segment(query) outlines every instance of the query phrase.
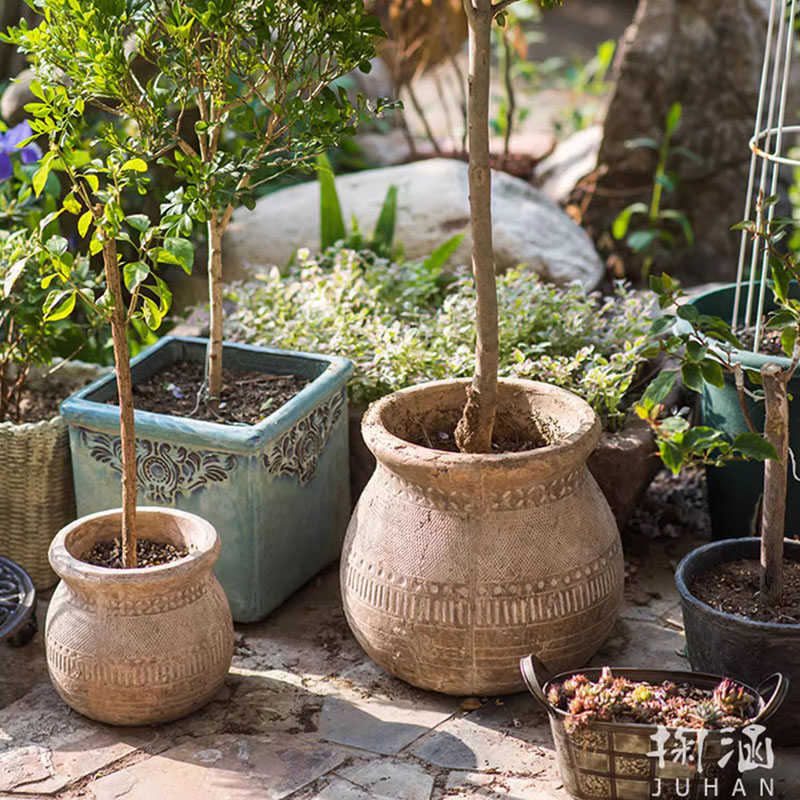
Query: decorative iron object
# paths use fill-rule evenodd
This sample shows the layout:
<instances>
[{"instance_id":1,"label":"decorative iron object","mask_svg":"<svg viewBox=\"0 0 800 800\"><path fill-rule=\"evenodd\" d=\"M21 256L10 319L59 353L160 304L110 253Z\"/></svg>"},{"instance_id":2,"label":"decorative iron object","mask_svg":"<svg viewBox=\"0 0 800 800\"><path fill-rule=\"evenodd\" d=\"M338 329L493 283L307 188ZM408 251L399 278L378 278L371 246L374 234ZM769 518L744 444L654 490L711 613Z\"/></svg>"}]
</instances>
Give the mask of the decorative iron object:
<instances>
[{"instance_id":1,"label":"decorative iron object","mask_svg":"<svg viewBox=\"0 0 800 800\"><path fill-rule=\"evenodd\" d=\"M655 797L671 799L685 796L697 800L708 796L729 797L739 775L737 754L742 734L708 728L702 747L702 772L698 770L697 757L687 752L686 763L673 762L671 754L662 766L655 756L657 726L633 723L590 722L575 726L568 725L569 715L548 703L547 692L552 684L563 682L574 673L568 672L547 679L543 686L539 683L547 671L535 657L529 656L520 661L522 676L530 692L547 713L555 743L561 777L567 792L576 800L642 800ZM667 681L712 690L721 682L721 677L704 673L612 667L612 671L632 680L657 684ZM758 711L750 724L762 725L777 711L786 696L789 681L777 672L762 682L757 689L740 682L757 701ZM580 670L591 682L600 678L601 668ZM705 794L705 780L717 787L713 794ZM765 699L764 693L773 680L776 685L769 697ZM727 752L734 752L733 758L725 759ZM667 728L674 740L675 729Z\"/></svg>"},{"instance_id":2,"label":"decorative iron object","mask_svg":"<svg viewBox=\"0 0 800 800\"><path fill-rule=\"evenodd\" d=\"M36 595L32 580L26 571L8 558L0 556L0 641L9 640L12 645L20 646L28 643L36 632L37 624L35 615Z\"/></svg>"}]
</instances>

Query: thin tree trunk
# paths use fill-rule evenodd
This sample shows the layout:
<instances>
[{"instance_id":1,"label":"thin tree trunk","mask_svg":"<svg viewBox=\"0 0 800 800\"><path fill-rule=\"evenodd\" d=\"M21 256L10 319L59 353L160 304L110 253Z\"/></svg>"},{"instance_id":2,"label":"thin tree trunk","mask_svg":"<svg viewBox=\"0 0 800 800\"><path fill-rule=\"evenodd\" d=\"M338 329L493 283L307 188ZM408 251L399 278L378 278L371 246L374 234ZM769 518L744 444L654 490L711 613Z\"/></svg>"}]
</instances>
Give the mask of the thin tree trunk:
<instances>
[{"instance_id":1,"label":"thin tree trunk","mask_svg":"<svg viewBox=\"0 0 800 800\"><path fill-rule=\"evenodd\" d=\"M121 545L123 565L127 568L137 567L136 535L137 470L132 385L123 292L117 255L116 241L112 239L103 243L103 255L107 284L113 300L113 309L111 317L112 336L120 411L120 427L122 470L122 512Z\"/></svg>"},{"instance_id":2,"label":"thin tree trunk","mask_svg":"<svg viewBox=\"0 0 800 800\"><path fill-rule=\"evenodd\" d=\"M208 272L210 311L210 327L207 364L208 374L208 404L213 411L217 411L219 406L222 383L223 353L223 298L222 275L222 226L219 221L217 211L213 211L208 222Z\"/></svg>"},{"instance_id":3,"label":"thin tree trunk","mask_svg":"<svg viewBox=\"0 0 800 800\"><path fill-rule=\"evenodd\" d=\"M414 108L422 123L426 136L431 143L436 154L441 156L441 149L428 121L423 108L415 94L411 82L405 87Z\"/></svg>"},{"instance_id":4,"label":"thin tree trunk","mask_svg":"<svg viewBox=\"0 0 800 800\"><path fill-rule=\"evenodd\" d=\"M765 398L765 436L778 453L779 460L766 460L765 465L761 531L761 599L772 606L780 600L783 588L783 544L785 524L789 435L789 418L786 376L779 365L769 364L761 368Z\"/></svg>"},{"instance_id":5,"label":"thin tree trunk","mask_svg":"<svg viewBox=\"0 0 800 800\"><path fill-rule=\"evenodd\" d=\"M504 162L507 162L510 152L510 140L514 123L516 108L516 99L512 77L512 46L509 40L508 23L501 31L504 57L503 62L503 73L507 104L506 115L504 141Z\"/></svg>"},{"instance_id":6,"label":"thin tree trunk","mask_svg":"<svg viewBox=\"0 0 800 800\"><path fill-rule=\"evenodd\" d=\"M456 431L456 441L460 450L469 453L490 452L497 402L498 341L498 318L496 284L492 239L491 196L491 176L489 150L489 83L490 77L492 6L490 0L476 0L476 7L468 0L464 0L469 23L469 178L472 248L472 265L477 297L476 346L475 374L467 392L467 401Z\"/></svg>"}]
</instances>

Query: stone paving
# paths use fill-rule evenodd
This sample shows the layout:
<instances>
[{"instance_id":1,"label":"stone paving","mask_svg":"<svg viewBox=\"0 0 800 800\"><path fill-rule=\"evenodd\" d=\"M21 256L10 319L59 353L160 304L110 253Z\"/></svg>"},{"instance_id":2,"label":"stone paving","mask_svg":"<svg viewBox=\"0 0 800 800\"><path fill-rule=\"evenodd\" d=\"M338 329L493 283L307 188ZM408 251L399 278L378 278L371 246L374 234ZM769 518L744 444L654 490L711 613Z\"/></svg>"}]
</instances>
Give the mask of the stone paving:
<instances>
[{"instance_id":1,"label":"stone paving","mask_svg":"<svg viewBox=\"0 0 800 800\"><path fill-rule=\"evenodd\" d=\"M41 633L29 647L18 650L0 644L0 798L42 798L104 800L423 800L478 798L504 800L560 800L567 797L560 781L547 720L526 694L497 698L456 698L419 691L387 675L366 657L349 632L340 604L337 570L332 567L261 623L237 626L236 655L226 686L208 707L183 720L156 728L116 729L86 719L64 706L47 680ZM672 578L676 561L697 542L688 536L626 542L628 573L625 604L614 633L593 663L685 668L680 610ZM796 799L800 785L800 751L777 751L775 797Z\"/></svg>"}]
</instances>

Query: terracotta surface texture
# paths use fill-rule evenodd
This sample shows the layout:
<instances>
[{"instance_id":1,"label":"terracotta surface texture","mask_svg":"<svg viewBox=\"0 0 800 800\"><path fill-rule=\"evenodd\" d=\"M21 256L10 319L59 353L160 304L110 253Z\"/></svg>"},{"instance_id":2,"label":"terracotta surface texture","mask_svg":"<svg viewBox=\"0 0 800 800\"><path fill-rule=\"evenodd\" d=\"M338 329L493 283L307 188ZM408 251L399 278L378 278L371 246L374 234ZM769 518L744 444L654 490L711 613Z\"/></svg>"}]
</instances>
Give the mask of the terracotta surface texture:
<instances>
[{"instance_id":1,"label":"terracotta surface texture","mask_svg":"<svg viewBox=\"0 0 800 800\"><path fill-rule=\"evenodd\" d=\"M402 437L415 438L420 426L432 435L459 415L467 381L443 381L405 390L376 402L365 415L362 432L379 465L355 509L346 538L341 568L344 608L352 630L367 654L386 670L416 686L452 694L492 694L514 692L522 687L517 663L523 654L534 652L554 671L585 665L612 629L622 597L623 561L619 535L612 512L585 464L598 439L600 427L594 412L581 399L561 389L536 382L502 380L496 430L501 436L537 429L550 444L522 452L475 455L444 452L409 443Z\"/></svg>"},{"instance_id":2,"label":"terracotta surface texture","mask_svg":"<svg viewBox=\"0 0 800 800\"><path fill-rule=\"evenodd\" d=\"M117 725L141 725L176 719L204 705L223 684L231 662L233 647L233 630L230 608L221 586L210 571L219 554L220 544L215 528L195 515L170 509L140 508L137 513L139 537L186 547L190 555L162 566L127 570L99 568L78 560L97 541L118 535L120 510L101 512L81 519L59 531L50 549L50 562L61 580L48 609L46 629L47 662L50 676L59 694L72 708L93 719Z\"/></svg>"}]
</instances>

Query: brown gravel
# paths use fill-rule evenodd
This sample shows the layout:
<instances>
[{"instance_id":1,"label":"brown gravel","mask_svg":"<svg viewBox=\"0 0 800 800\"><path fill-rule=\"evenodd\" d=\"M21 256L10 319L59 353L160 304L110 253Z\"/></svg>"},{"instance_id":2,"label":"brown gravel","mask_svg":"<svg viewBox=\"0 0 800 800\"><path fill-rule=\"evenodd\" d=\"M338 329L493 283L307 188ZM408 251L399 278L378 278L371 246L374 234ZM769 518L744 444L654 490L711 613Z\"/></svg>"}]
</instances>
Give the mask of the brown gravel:
<instances>
[{"instance_id":1,"label":"brown gravel","mask_svg":"<svg viewBox=\"0 0 800 800\"><path fill-rule=\"evenodd\" d=\"M774 607L763 604L759 598L760 564L758 560L744 559L720 565L696 578L690 590L697 598L718 610L757 621L790 624L800 624L800 562L784 560L784 590L781 603Z\"/></svg>"},{"instance_id":2,"label":"brown gravel","mask_svg":"<svg viewBox=\"0 0 800 800\"><path fill-rule=\"evenodd\" d=\"M181 362L157 373L145 381L134 385L134 404L136 409L177 416L223 423L253 425L258 423L289 401L307 384L308 380L292 375L251 372L228 369L223 369L223 384L219 414L215 414L203 403L198 403L198 394L204 379L204 365L196 362ZM109 403L114 404L118 402L115 396Z\"/></svg>"},{"instance_id":3,"label":"brown gravel","mask_svg":"<svg viewBox=\"0 0 800 800\"><path fill-rule=\"evenodd\" d=\"M189 554L186 549L179 549L170 544L139 539L136 545L138 567L148 567L166 564L184 557ZM114 540L96 543L90 551L80 559L94 566L117 569L123 568L119 538Z\"/></svg>"}]
</instances>

